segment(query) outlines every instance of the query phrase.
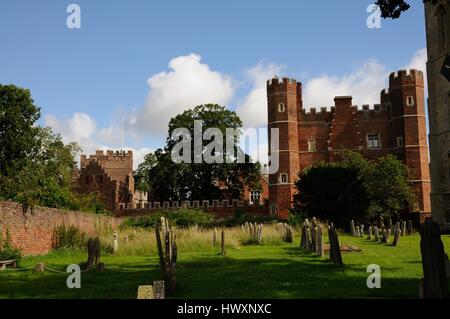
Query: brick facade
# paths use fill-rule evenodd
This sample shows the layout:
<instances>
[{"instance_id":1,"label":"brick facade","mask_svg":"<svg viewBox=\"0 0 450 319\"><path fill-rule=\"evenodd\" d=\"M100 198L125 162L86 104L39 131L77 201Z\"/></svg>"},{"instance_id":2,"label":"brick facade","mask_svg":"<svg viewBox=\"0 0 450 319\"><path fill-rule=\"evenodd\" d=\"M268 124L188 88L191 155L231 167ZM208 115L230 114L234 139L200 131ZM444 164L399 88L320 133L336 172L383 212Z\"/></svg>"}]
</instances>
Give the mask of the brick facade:
<instances>
[{"instance_id":1,"label":"brick facade","mask_svg":"<svg viewBox=\"0 0 450 319\"><path fill-rule=\"evenodd\" d=\"M111 151L104 152L100 150L95 154L88 157L85 155L81 155L80 164L80 173L76 176L77 182L77 190L81 193L97 193L100 197L104 205L108 210L113 211L117 209L119 203L132 203L135 191L133 173L133 153L130 151L126 152L120 151L115 152Z\"/></svg>"},{"instance_id":2,"label":"brick facade","mask_svg":"<svg viewBox=\"0 0 450 319\"><path fill-rule=\"evenodd\" d=\"M380 97L381 104L376 105L371 109L367 104L359 108L353 105L351 96L337 96L330 110L323 108L319 111L312 107L308 113L303 107L302 96L302 84L293 79L285 78L281 79L275 78L267 82L269 140L271 136L271 128L279 128L279 147L275 150L270 149L269 153L279 152L279 171L270 175L269 198L270 210L283 218L287 218L295 189L294 184L298 172L318 161L334 161L336 153L344 148L360 152L367 158L372 160L388 154L393 154L410 168L411 174L409 179L418 194L419 206L414 210L421 213L421 219L430 214L430 183L426 123L424 111L424 83L422 71L413 70L407 71L402 70L391 74L389 78L389 89L383 90Z\"/></svg>"},{"instance_id":3,"label":"brick facade","mask_svg":"<svg viewBox=\"0 0 450 319\"><path fill-rule=\"evenodd\" d=\"M24 212L21 205L17 203L7 201L5 202L0 202L0 231L4 237L8 229L11 236L13 246L23 249L24 255L36 255L48 253L52 249L53 239L53 231L57 225L75 226L83 232L93 236L96 227L106 227L116 229L122 221L122 219L108 216L88 214L85 213L48 208L36 208L31 211Z\"/></svg>"}]
</instances>

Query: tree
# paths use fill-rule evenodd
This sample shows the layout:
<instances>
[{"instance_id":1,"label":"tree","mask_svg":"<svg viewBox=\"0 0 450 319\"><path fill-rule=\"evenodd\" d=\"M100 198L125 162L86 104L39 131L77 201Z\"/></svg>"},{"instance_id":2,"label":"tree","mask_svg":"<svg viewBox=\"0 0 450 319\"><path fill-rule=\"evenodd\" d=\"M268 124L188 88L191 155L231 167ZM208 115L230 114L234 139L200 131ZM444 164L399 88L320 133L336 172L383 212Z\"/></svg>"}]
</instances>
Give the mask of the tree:
<instances>
[{"instance_id":1,"label":"tree","mask_svg":"<svg viewBox=\"0 0 450 319\"><path fill-rule=\"evenodd\" d=\"M40 116L40 109L34 103L29 90L24 89L11 85L4 86L0 84L0 173L2 177L10 176L23 167L24 163L35 147L35 138L38 130L34 125Z\"/></svg>"},{"instance_id":2,"label":"tree","mask_svg":"<svg viewBox=\"0 0 450 319\"><path fill-rule=\"evenodd\" d=\"M320 163L301 171L295 184L298 191L294 196L294 211L308 217L315 217L325 220L331 221L338 227L346 227L350 219L362 220L365 216L369 207L369 195L362 179L358 168L354 167L348 167L335 163Z\"/></svg>"},{"instance_id":3,"label":"tree","mask_svg":"<svg viewBox=\"0 0 450 319\"><path fill-rule=\"evenodd\" d=\"M260 163L251 163L249 155L244 155L245 163L240 163L233 155L243 151L238 147L239 133L233 136L233 154L228 154L225 150L209 149L208 145L212 141L202 141L201 148L203 156L208 152L212 155L218 155L229 160L222 163L207 163L203 161L195 163L194 158L199 154L195 154L194 139L194 121L201 121L203 132L210 128L217 128L225 138L227 129L233 129L240 133L242 122L235 112L226 109L225 107L213 104L198 106L183 112L170 120L167 141L164 150L159 150L148 156L135 173L140 188L149 192L153 200L161 201L180 200L203 200L240 198L244 187L248 186L255 189L259 187ZM193 163L174 163L171 156L172 152L180 140L172 139L173 133L180 128L185 129L191 138L190 145L190 154L181 154L190 157Z\"/></svg>"},{"instance_id":4,"label":"tree","mask_svg":"<svg viewBox=\"0 0 450 319\"><path fill-rule=\"evenodd\" d=\"M311 167L300 173L296 185L298 192L294 197L294 213L303 214L310 217L314 216L331 220L337 224L342 222L345 227L350 219L354 219L363 222L374 222L382 218L398 218L400 214L415 206L417 199L408 180L409 171L407 166L392 155L379 158L375 161L366 160L359 152L344 150L337 153L337 163L324 163ZM350 196L347 192L351 192L356 196Z\"/></svg>"},{"instance_id":5,"label":"tree","mask_svg":"<svg viewBox=\"0 0 450 319\"><path fill-rule=\"evenodd\" d=\"M406 1L402 0L377 0L376 5L378 5L380 8L382 15L383 18L387 18L396 19L400 17L403 12L407 11L410 7L410 6Z\"/></svg>"}]
</instances>

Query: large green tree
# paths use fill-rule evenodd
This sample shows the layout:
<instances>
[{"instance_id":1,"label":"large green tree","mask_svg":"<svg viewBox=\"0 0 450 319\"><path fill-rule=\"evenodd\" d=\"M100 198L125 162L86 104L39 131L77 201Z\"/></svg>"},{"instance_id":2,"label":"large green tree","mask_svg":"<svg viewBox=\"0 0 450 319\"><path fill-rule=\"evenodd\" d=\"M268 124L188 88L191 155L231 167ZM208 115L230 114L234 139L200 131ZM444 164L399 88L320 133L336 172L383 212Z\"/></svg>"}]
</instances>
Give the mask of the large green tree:
<instances>
[{"instance_id":1,"label":"large green tree","mask_svg":"<svg viewBox=\"0 0 450 319\"><path fill-rule=\"evenodd\" d=\"M203 200L240 198L245 186L256 188L260 187L259 183L260 175L260 163L251 163L250 157L242 152L238 145L239 141L239 134L242 128L242 122L236 113L222 106L214 104L206 104L190 109L170 119L167 141L165 148L147 156L144 163L140 165L135 175L139 187L143 190L148 190L153 200ZM218 137L214 136L209 140L201 140L201 151L203 155L207 153L220 156L224 159L223 163L207 162L203 160L199 162L195 162L196 155L194 138L195 134L194 128L195 121L201 121L203 134L208 128L217 128L225 140L227 133L227 129L233 129L237 134L232 136L233 147L230 153L226 151L226 142L221 150L208 148L208 144ZM175 131L181 128L192 138L189 142L191 147L187 150L183 150L181 153L191 159L192 163L175 163L170 154L181 140L172 137ZM238 153L243 155L245 162L240 162L235 157Z\"/></svg>"},{"instance_id":2,"label":"large green tree","mask_svg":"<svg viewBox=\"0 0 450 319\"><path fill-rule=\"evenodd\" d=\"M40 116L40 108L35 105L29 90L10 85L5 86L0 84L0 173L2 177L7 177L13 175L24 166L27 159L35 149L35 140L38 130L34 125Z\"/></svg>"},{"instance_id":3,"label":"large green tree","mask_svg":"<svg viewBox=\"0 0 450 319\"><path fill-rule=\"evenodd\" d=\"M309 217L314 216L334 221L337 225L347 226L349 220L353 219L361 222L368 221L372 222L387 217L398 218L402 213L414 208L417 202L417 198L412 187L408 181L409 170L407 166L392 155L385 156L373 161L368 160L359 153L343 149L338 155L338 161L334 163L319 163L300 172L296 185L298 192L294 197L294 213L302 214Z\"/></svg>"}]
</instances>

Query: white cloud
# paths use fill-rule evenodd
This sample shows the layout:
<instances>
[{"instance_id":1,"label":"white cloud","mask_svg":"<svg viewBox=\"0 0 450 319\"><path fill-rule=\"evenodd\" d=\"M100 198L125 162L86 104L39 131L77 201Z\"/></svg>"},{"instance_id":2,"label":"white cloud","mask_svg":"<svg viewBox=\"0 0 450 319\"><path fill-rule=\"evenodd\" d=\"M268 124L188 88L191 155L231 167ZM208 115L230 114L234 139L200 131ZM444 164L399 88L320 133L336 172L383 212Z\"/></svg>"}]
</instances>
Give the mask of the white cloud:
<instances>
[{"instance_id":1,"label":"white cloud","mask_svg":"<svg viewBox=\"0 0 450 319\"><path fill-rule=\"evenodd\" d=\"M429 95L428 94L427 72L426 64L427 62L427 52L426 48L424 48L417 51L412 58L410 62L404 69L416 69L422 71L423 71L425 84L425 96Z\"/></svg>"},{"instance_id":2,"label":"white cloud","mask_svg":"<svg viewBox=\"0 0 450 319\"><path fill-rule=\"evenodd\" d=\"M380 96L380 92L385 86L386 80L389 76L385 66L374 60L368 60L357 69L350 73L340 77L326 74L310 80L304 85L303 94L303 103L305 108L308 109L311 107L328 107L334 105L334 96L350 95L353 96L353 105L372 104L379 103Z\"/></svg>"},{"instance_id":3,"label":"white cloud","mask_svg":"<svg viewBox=\"0 0 450 319\"><path fill-rule=\"evenodd\" d=\"M150 134L165 135L170 118L182 112L187 109L203 104L210 103L215 103L223 105L227 105L233 97L234 91L231 78L228 76L219 72L211 70L209 66L201 62L201 57L195 54L191 54L186 56L182 56L172 59L169 64L170 71L158 73L150 78L147 82L150 90L145 102L145 106L134 111L128 122L128 126L136 136L141 136L144 134Z\"/></svg>"},{"instance_id":4,"label":"white cloud","mask_svg":"<svg viewBox=\"0 0 450 319\"><path fill-rule=\"evenodd\" d=\"M267 80L273 77L284 69L285 66L269 63L259 62L256 66L245 71L246 82L251 83L252 87L248 95L244 98L243 102L238 105L236 111L242 120L245 127L259 127L267 125L267 101L266 84Z\"/></svg>"}]
</instances>

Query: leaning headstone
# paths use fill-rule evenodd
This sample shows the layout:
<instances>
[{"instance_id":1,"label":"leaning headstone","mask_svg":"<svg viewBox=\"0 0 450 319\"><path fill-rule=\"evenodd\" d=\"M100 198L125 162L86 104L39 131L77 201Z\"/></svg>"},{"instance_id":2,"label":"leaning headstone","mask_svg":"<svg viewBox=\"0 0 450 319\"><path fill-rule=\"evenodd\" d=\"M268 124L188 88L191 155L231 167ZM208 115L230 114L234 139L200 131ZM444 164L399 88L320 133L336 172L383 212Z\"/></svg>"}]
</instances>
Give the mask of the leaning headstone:
<instances>
[{"instance_id":1,"label":"leaning headstone","mask_svg":"<svg viewBox=\"0 0 450 319\"><path fill-rule=\"evenodd\" d=\"M445 255L444 247L441 238L439 225L428 218L421 226L420 233L421 237L420 248L421 246L422 261L424 277L423 284L423 290L424 298L439 299L448 298L448 283L446 274Z\"/></svg>"},{"instance_id":2,"label":"leaning headstone","mask_svg":"<svg viewBox=\"0 0 450 319\"><path fill-rule=\"evenodd\" d=\"M153 286L149 285L142 285L144 286L139 286L138 289L137 299L154 299L153 288Z\"/></svg>"},{"instance_id":3,"label":"leaning headstone","mask_svg":"<svg viewBox=\"0 0 450 319\"><path fill-rule=\"evenodd\" d=\"M153 291L154 299L165 299L165 282L163 281L154 281L153 284Z\"/></svg>"},{"instance_id":4,"label":"leaning headstone","mask_svg":"<svg viewBox=\"0 0 450 319\"><path fill-rule=\"evenodd\" d=\"M361 235L360 231L360 227L358 226L356 226L356 232L355 233L356 237L360 237Z\"/></svg>"},{"instance_id":5,"label":"leaning headstone","mask_svg":"<svg viewBox=\"0 0 450 319\"><path fill-rule=\"evenodd\" d=\"M330 252L330 260L337 266L342 266L343 264L338 237L336 230L333 225L329 228L329 232Z\"/></svg>"},{"instance_id":6,"label":"leaning headstone","mask_svg":"<svg viewBox=\"0 0 450 319\"><path fill-rule=\"evenodd\" d=\"M373 229L372 231L372 226L369 226L368 231L368 238L366 239L371 240L372 239Z\"/></svg>"},{"instance_id":7,"label":"leaning headstone","mask_svg":"<svg viewBox=\"0 0 450 319\"><path fill-rule=\"evenodd\" d=\"M409 220L408 223L407 234L409 235L413 235L414 231L413 230L413 225L411 220Z\"/></svg>"},{"instance_id":8,"label":"leaning headstone","mask_svg":"<svg viewBox=\"0 0 450 319\"><path fill-rule=\"evenodd\" d=\"M324 250L323 239L323 235L322 228L320 224L318 224L317 231L317 250L316 248L317 253L320 257L324 257Z\"/></svg>"},{"instance_id":9,"label":"leaning headstone","mask_svg":"<svg viewBox=\"0 0 450 319\"><path fill-rule=\"evenodd\" d=\"M374 226L374 237L375 241L379 242L380 241L379 230L377 226Z\"/></svg>"},{"instance_id":10,"label":"leaning headstone","mask_svg":"<svg viewBox=\"0 0 450 319\"><path fill-rule=\"evenodd\" d=\"M40 262L35 266L35 271L36 273L40 273L44 272L44 263Z\"/></svg>"},{"instance_id":11,"label":"leaning headstone","mask_svg":"<svg viewBox=\"0 0 450 319\"><path fill-rule=\"evenodd\" d=\"M400 224L401 223L397 222L394 229L394 239L392 244L395 248L398 244L401 233Z\"/></svg>"},{"instance_id":12,"label":"leaning headstone","mask_svg":"<svg viewBox=\"0 0 450 319\"><path fill-rule=\"evenodd\" d=\"M401 236L405 236L406 234L406 221L402 221L401 234Z\"/></svg>"},{"instance_id":13,"label":"leaning headstone","mask_svg":"<svg viewBox=\"0 0 450 319\"><path fill-rule=\"evenodd\" d=\"M356 236L356 231L355 227L354 220L351 220L350 225L351 236Z\"/></svg>"}]
</instances>

